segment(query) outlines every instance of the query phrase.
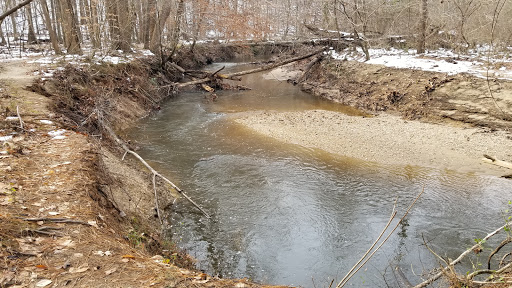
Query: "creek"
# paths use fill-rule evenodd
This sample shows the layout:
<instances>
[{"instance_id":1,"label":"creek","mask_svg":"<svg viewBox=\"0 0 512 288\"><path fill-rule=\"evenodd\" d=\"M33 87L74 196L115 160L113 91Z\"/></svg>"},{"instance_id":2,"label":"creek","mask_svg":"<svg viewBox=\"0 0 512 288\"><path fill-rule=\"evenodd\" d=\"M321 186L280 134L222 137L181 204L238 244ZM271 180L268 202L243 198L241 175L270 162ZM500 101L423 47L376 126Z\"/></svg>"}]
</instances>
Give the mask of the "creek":
<instances>
[{"instance_id":1,"label":"creek","mask_svg":"<svg viewBox=\"0 0 512 288\"><path fill-rule=\"evenodd\" d=\"M414 285L430 270L439 266L438 262L424 246L424 240L440 255L454 259L464 250L473 245L475 238L481 238L504 223L503 214L511 200L512 182L505 179L416 166L390 166L362 161L276 141L256 134L232 121L232 114L258 110L296 111L312 109L325 109L356 115L358 111L336 104L320 100L285 82L264 79L261 74L245 75L242 84L255 89L250 91L220 91L216 102L206 104L203 93L183 93L166 103L159 112L141 121L128 135L143 148L139 153L158 170L171 179L214 217L209 221L184 199L173 205L172 226L168 232L173 242L197 259L197 268L215 276L234 278L248 278L257 282L279 285L294 285L306 287L328 287L333 278L339 281L379 235L389 218L396 199L400 218L410 203L424 187L425 192L404 222L376 255L351 281L352 287L398 287L401 273ZM232 71L245 67L234 63L220 63L208 68L213 71L225 64ZM487 253L479 258L473 255L474 266L487 262ZM472 269L472 263L458 267L462 274ZM489 241L488 248L497 242Z\"/></svg>"}]
</instances>

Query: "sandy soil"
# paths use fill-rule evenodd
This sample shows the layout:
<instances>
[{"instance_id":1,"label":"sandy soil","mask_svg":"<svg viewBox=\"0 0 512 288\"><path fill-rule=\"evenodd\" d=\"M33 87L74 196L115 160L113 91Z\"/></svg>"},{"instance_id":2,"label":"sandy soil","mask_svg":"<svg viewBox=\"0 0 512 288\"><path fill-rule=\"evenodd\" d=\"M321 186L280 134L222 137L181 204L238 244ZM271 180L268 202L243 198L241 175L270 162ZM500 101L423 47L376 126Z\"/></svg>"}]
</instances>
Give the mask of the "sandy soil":
<instances>
[{"instance_id":1,"label":"sandy soil","mask_svg":"<svg viewBox=\"0 0 512 288\"><path fill-rule=\"evenodd\" d=\"M489 132L489 129L479 128L465 128L403 120L399 117L385 114L374 117L367 117L349 116L335 112L320 110L300 112L250 112L237 116L236 122L245 125L257 132L282 141L307 147L321 149L328 152L368 161L396 165L414 165L430 167L454 169L458 171L488 173L502 176L507 170L484 163L481 160L483 154L493 155L502 160L512 161L512 136L505 132Z\"/></svg>"}]
</instances>

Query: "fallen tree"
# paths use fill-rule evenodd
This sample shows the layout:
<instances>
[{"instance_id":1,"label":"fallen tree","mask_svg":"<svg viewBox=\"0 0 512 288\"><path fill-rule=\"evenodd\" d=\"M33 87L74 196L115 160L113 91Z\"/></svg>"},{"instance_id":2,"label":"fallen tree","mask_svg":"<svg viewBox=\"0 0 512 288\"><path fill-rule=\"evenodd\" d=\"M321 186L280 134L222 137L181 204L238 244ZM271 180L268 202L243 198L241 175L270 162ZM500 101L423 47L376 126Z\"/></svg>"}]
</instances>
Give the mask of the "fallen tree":
<instances>
[{"instance_id":1,"label":"fallen tree","mask_svg":"<svg viewBox=\"0 0 512 288\"><path fill-rule=\"evenodd\" d=\"M323 47L305 55L303 55L291 58L275 63L267 65L262 67L239 72L230 73L228 74L212 73L207 77L186 82L177 84L172 84L174 87L179 88L187 87L188 86L202 84L220 79L221 80L227 79L234 80L239 80L238 76L239 77L245 75L256 73L273 69L282 66L295 62L309 58L318 54L322 53L328 49L328 47ZM187 71L176 68L177 64L172 66L182 73Z\"/></svg>"},{"instance_id":2,"label":"fallen tree","mask_svg":"<svg viewBox=\"0 0 512 288\"><path fill-rule=\"evenodd\" d=\"M10 15L14 13L18 10L27 5L31 3L34 0L27 0L22 2L10 9L5 12L1 15L0 16L0 25L4 19Z\"/></svg>"}]
</instances>

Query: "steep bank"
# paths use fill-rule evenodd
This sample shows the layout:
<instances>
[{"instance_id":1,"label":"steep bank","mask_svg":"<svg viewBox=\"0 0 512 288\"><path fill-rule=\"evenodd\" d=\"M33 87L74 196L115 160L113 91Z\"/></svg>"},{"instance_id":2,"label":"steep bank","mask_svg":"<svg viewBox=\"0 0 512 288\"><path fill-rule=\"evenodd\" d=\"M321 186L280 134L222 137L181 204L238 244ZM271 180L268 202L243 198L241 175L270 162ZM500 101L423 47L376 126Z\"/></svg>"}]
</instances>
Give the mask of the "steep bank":
<instances>
[{"instance_id":1,"label":"steep bank","mask_svg":"<svg viewBox=\"0 0 512 288\"><path fill-rule=\"evenodd\" d=\"M130 157L122 160L123 152L102 133L101 123L107 123L120 130L130 126L138 119L158 108L161 101L172 96L172 91L160 88L176 78L147 62L113 65L90 65L70 66L56 70L54 80L39 80L32 85L34 67L16 61L2 64L2 108L10 121L2 121L2 167L0 206L0 240L4 274L0 280L1 286L49 287L73 284L78 287L178 287L265 287L242 280L226 280L216 279L196 271L179 268L173 264L188 268L193 266L192 260L160 237L159 223L155 217L153 189L150 176L139 163ZM161 207L168 206L177 197L161 183L157 183ZM251 55L252 51L242 47L234 49ZM24 123L23 129L16 114L17 109Z\"/></svg>"},{"instance_id":2,"label":"steep bank","mask_svg":"<svg viewBox=\"0 0 512 288\"><path fill-rule=\"evenodd\" d=\"M467 74L448 75L444 73L433 72L409 69L400 69L351 61L343 61L327 59L320 64L316 65L310 72L301 87L319 97L359 108L372 113L385 112L401 116L406 119L448 123L455 120L459 124L466 123L471 126L486 127L493 129L512 129L512 82L493 78L489 81Z\"/></svg>"}]
</instances>

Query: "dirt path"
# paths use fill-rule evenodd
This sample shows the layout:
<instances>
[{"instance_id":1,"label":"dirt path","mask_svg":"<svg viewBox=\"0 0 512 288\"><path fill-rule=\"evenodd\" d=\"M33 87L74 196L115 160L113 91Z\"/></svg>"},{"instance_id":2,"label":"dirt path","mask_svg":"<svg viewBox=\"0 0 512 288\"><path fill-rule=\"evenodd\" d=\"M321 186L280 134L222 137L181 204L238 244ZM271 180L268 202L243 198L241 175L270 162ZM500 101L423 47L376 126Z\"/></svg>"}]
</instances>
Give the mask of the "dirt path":
<instances>
[{"instance_id":1,"label":"dirt path","mask_svg":"<svg viewBox=\"0 0 512 288\"><path fill-rule=\"evenodd\" d=\"M137 169L129 169L113 154L99 148L99 143L89 136L60 128L58 115L54 115L48 110L49 98L23 89L35 80L33 70L39 68L18 61L0 64L1 107L2 115L0 130L0 256L0 287L221 287L266 287L243 280L226 280L216 279L201 273L179 268L172 264L179 254L153 256L164 249L158 235L143 227L143 215L132 214L126 218L118 207L136 206L129 199L122 203L111 204L98 186L110 176L100 173L99 165L113 161L117 163L115 181L123 181L123 170L141 174ZM17 106L24 122L24 130L20 129L19 119L15 118ZM124 195L143 195L137 186L131 191L124 191Z\"/></svg>"}]
</instances>

